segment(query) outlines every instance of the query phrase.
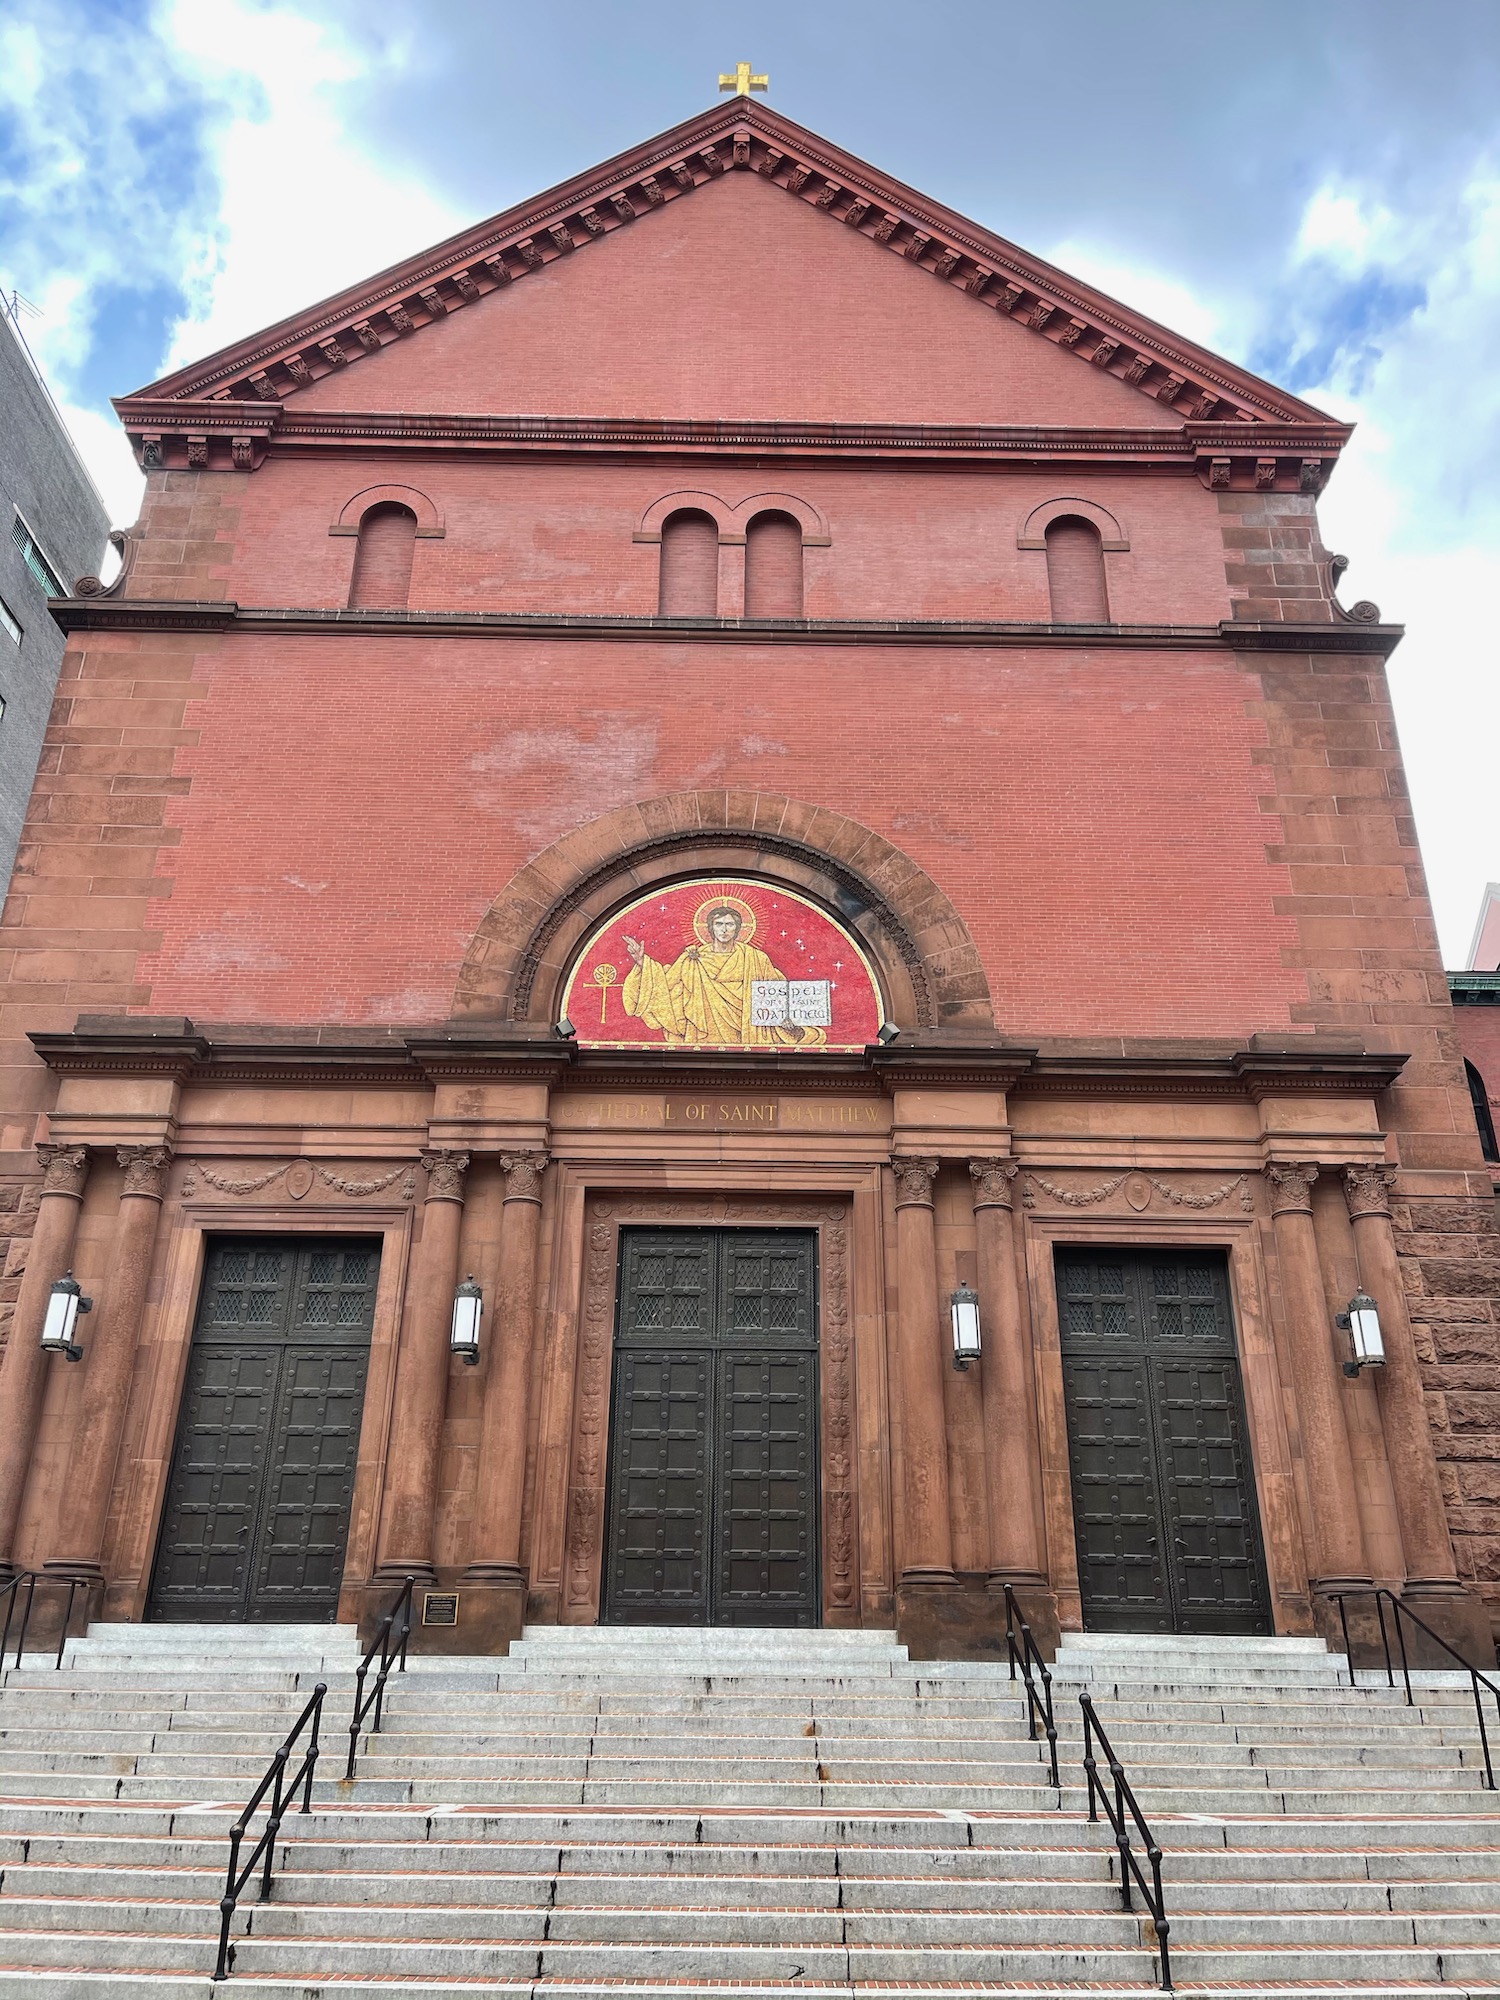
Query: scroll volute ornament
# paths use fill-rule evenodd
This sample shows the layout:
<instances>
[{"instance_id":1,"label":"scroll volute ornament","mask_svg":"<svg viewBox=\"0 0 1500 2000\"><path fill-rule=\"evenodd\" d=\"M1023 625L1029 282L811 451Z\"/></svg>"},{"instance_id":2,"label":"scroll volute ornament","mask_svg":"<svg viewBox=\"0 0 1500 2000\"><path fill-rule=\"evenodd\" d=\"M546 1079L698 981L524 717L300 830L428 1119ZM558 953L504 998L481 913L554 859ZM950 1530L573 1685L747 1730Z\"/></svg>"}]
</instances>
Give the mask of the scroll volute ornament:
<instances>
[{"instance_id":1,"label":"scroll volute ornament","mask_svg":"<svg viewBox=\"0 0 1500 2000\"><path fill-rule=\"evenodd\" d=\"M117 1147L117 1159L124 1172L123 1196L138 1196L160 1201L163 1197L165 1176L171 1157L170 1148L159 1146Z\"/></svg>"},{"instance_id":2,"label":"scroll volute ornament","mask_svg":"<svg viewBox=\"0 0 1500 2000\"><path fill-rule=\"evenodd\" d=\"M933 1202L932 1185L938 1171L938 1159L897 1156L892 1158L891 1165L896 1181L896 1207L919 1206L931 1207Z\"/></svg>"},{"instance_id":3,"label":"scroll volute ornament","mask_svg":"<svg viewBox=\"0 0 1500 2000\"><path fill-rule=\"evenodd\" d=\"M448 1151L422 1152L421 1161L427 1176L426 1200L441 1200L462 1203L464 1196L464 1182L471 1156L466 1152Z\"/></svg>"},{"instance_id":4,"label":"scroll volute ornament","mask_svg":"<svg viewBox=\"0 0 1500 2000\"><path fill-rule=\"evenodd\" d=\"M1321 1171L1317 1162L1268 1162L1262 1169L1270 1190L1273 1216L1284 1213L1311 1213L1311 1191Z\"/></svg>"},{"instance_id":5,"label":"scroll volute ornament","mask_svg":"<svg viewBox=\"0 0 1500 2000\"><path fill-rule=\"evenodd\" d=\"M1390 1190L1396 1178L1395 1169L1376 1165L1349 1165L1344 1172L1345 1195L1351 1220L1367 1215L1390 1216Z\"/></svg>"},{"instance_id":6,"label":"scroll volute ornament","mask_svg":"<svg viewBox=\"0 0 1500 2000\"><path fill-rule=\"evenodd\" d=\"M1008 1159L980 1159L969 1162L969 1171L974 1183L973 1206L977 1209L983 1207L1013 1208L1012 1184L1019 1171L1018 1163Z\"/></svg>"},{"instance_id":7,"label":"scroll volute ornament","mask_svg":"<svg viewBox=\"0 0 1500 2000\"><path fill-rule=\"evenodd\" d=\"M89 1154L86 1146L66 1146L42 1143L35 1148L43 1169L42 1193L46 1195L59 1194L81 1198L88 1174Z\"/></svg>"},{"instance_id":8,"label":"scroll volute ornament","mask_svg":"<svg viewBox=\"0 0 1500 2000\"><path fill-rule=\"evenodd\" d=\"M520 1201L541 1202L541 1179L549 1158L544 1152L508 1154L500 1156L500 1164L505 1177L505 1202Z\"/></svg>"}]
</instances>

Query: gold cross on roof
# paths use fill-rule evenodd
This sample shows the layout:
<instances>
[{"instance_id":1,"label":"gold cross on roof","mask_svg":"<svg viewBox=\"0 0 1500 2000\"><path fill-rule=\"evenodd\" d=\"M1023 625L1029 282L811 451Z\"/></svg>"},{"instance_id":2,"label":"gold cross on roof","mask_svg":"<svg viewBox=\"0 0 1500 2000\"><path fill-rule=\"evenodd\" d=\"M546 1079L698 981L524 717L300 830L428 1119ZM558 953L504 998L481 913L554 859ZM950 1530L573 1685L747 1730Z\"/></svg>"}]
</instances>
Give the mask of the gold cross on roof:
<instances>
[{"instance_id":1,"label":"gold cross on roof","mask_svg":"<svg viewBox=\"0 0 1500 2000\"><path fill-rule=\"evenodd\" d=\"M733 73L719 75L719 88L721 92L732 91L738 96L749 96L752 91L767 91L769 86L769 74L754 75L750 62L741 61L737 64Z\"/></svg>"}]
</instances>

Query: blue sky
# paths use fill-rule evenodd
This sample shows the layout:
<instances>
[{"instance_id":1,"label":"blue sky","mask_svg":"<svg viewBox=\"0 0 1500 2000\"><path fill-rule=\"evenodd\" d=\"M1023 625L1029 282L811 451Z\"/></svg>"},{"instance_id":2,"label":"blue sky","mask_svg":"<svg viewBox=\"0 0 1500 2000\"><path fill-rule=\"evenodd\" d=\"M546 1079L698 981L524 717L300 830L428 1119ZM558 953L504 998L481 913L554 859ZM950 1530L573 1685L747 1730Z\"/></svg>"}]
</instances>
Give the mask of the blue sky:
<instances>
[{"instance_id":1,"label":"blue sky","mask_svg":"<svg viewBox=\"0 0 1500 2000\"><path fill-rule=\"evenodd\" d=\"M107 400L693 113L714 97L717 72L744 55L769 72L779 108L980 221L1361 426L1322 506L1327 540L1352 556L1344 598L1372 597L1410 629L1392 667L1400 721L1448 963L1462 964L1484 882L1500 878L1500 817L1494 808L1500 701L1487 613L1500 599L1500 375L1491 362L1500 325L1500 3L1482 0L1262 0L1250 11L1213 0L1007 0L693 6L371 0L0 0L0 278L42 309L26 326L117 520L133 517L138 485Z\"/></svg>"}]
</instances>

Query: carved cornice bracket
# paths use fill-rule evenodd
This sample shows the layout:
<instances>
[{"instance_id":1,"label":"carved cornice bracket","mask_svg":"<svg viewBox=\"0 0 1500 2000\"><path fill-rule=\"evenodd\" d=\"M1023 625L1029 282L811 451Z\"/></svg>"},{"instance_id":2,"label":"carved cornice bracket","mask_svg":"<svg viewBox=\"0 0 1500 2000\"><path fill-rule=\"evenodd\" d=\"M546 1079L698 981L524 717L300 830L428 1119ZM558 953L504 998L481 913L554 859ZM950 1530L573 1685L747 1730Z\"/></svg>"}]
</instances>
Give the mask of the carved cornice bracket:
<instances>
[{"instance_id":1,"label":"carved cornice bracket","mask_svg":"<svg viewBox=\"0 0 1500 2000\"><path fill-rule=\"evenodd\" d=\"M549 1162L549 1157L544 1151L501 1154L499 1162L505 1178L504 1202L525 1201L540 1204L542 1199L542 1175Z\"/></svg>"},{"instance_id":2,"label":"carved cornice bracket","mask_svg":"<svg viewBox=\"0 0 1500 2000\"><path fill-rule=\"evenodd\" d=\"M920 1206L931 1209L933 1205L932 1185L939 1170L939 1160L935 1157L919 1157L896 1155L891 1158L891 1167L896 1183L895 1205L897 1209Z\"/></svg>"},{"instance_id":3,"label":"carved cornice bracket","mask_svg":"<svg viewBox=\"0 0 1500 2000\"><path fill-rule=\"evenodd\" d=\"M1344 1191L1351 1221L1370 1215L1390 1217L1390 1193L1397 1178L1395 1169L1383 1166L1354 1164L1346 1166L1344 1173Z\"/></svg>"},{"instance_id":4,"label":"carved cornice bracket","mask_svg":"<svg viewBox=\"0 0 1500 2000\"><path fill-rule=\"evenodd\" d=\"M81 1201L87 1179L89 1167L89 1152L88 1147L39 1143L35 1149L43 1169L42 1195L65 1195Z\"/></svg>"},{"instance_id":5,"label":"carved cornice bracket","mask_svg":"<svg viewBox=\"0 0 1500 2000\"><path fill-rule=\"evenodd\" d=\"M969 1172L974 1184L973 1205L976 1210L985 1207L1000 1207L1009 1209L1013 1207L1013 1183L1020 1170L1018 1162L1009 1159L990 1158L970 1160Z\"/></svg>"},{"instance_id":6,"label":"carved cornice bracket","mask_svg":"<svg viewBox=\"0 0 1500 2000\"><path fill-rule=\"evenodd\" d=\"M121 1146L116 1149L118 1163L124 1171L124 1183L121 1191L122 1197L141 1197L159 1201L163 1199L166 1173L171 1161L171 1149L163 1145Z\"/></svg>"},{"instance_id":7,"label":"carved cornice bracket","mask_svg":"<svg viewBox=\"0 0 1500 2000\"><path fill-rule=\"evenodd\" d=\"M420 1159L427 1176L426 1201L446 1201L462 1204L464 1197L464 1180L470 1161L470 1154L462 1151L435 1150L422 1152Z\"/></svg>"},{"instance_id":8,"label":"carved cornice bracket","mask_svg":"<svg viewBox=\"0 0 1500 2000\"><path fill-rule=\"evenodd\" d=\"M1262 1172L1270 1191L1273 1216L1291 1213L1311 1215L1311 1194L1320 1172L1319 1163L1304 1161L1270 1161L1263 1166Z\"/></svg>"}]
</instances>

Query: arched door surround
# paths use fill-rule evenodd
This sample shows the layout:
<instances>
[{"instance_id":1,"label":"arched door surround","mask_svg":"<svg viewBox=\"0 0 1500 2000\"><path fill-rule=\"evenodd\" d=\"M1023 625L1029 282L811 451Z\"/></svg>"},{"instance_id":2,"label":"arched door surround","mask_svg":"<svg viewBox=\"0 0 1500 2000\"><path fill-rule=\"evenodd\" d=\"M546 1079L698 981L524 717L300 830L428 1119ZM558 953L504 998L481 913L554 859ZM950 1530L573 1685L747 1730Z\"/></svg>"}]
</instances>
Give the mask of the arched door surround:
<instances>
[{"instance_id":1,"label":"arched door surround","mask_svg":"<svg viewBox=\"0 0 1500 2000\"><path fill-rule=\"evenodd\" d=\"M947 896L914 862L873 830L841 815L775 794L714 792L674 794L618 809L566 835L514 875L475 932L458 979L453 1015L549 1026L556 1019L564 982L579 947L601 921L654 885L718 871L754 874L815 899L857 936L870 957L897 1028L993 1036L995 1027L987 978L968 928Z\"/></svg>"}]
</instances>

